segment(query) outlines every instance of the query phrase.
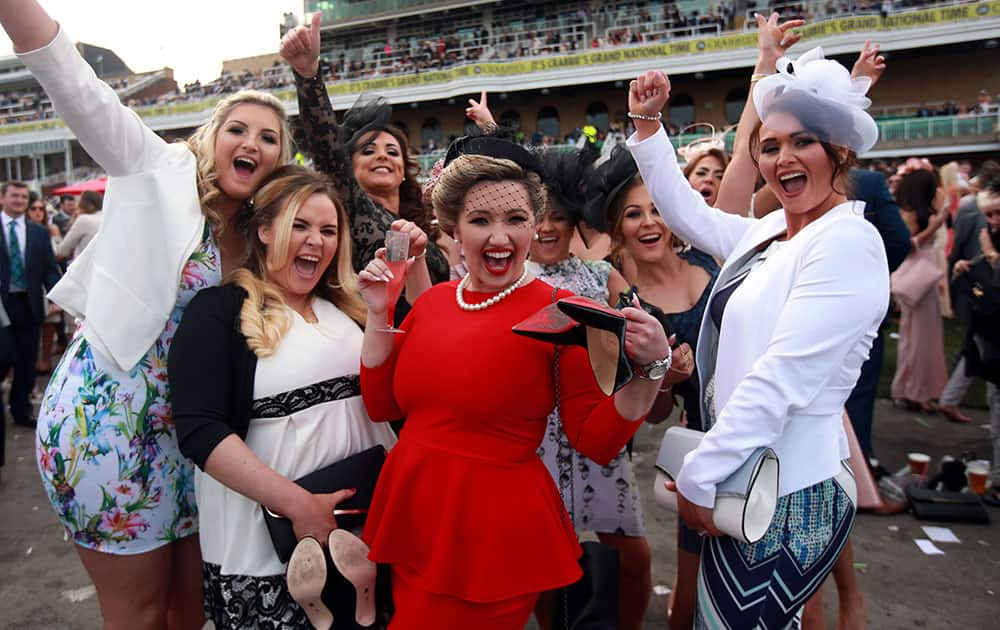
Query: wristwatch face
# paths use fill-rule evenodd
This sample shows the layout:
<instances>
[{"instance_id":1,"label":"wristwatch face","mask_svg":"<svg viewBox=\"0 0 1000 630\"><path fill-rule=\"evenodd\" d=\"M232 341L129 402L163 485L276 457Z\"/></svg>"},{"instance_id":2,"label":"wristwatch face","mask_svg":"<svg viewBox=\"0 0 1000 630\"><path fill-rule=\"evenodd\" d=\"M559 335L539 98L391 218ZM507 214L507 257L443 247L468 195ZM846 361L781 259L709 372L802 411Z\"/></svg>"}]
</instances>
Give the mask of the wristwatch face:
<instances>
[{"instance_id":1,"label":"wristwatch face","mask_svg":"<svg viewBox=\"0 0 1000 630\"><path fill-rule=\"evenodd\" d=\"M660 360L644 366L644 371L647 379L654 380L658 380L664 377L668 369L667 362Z\"/></svg>"}]
</instances>

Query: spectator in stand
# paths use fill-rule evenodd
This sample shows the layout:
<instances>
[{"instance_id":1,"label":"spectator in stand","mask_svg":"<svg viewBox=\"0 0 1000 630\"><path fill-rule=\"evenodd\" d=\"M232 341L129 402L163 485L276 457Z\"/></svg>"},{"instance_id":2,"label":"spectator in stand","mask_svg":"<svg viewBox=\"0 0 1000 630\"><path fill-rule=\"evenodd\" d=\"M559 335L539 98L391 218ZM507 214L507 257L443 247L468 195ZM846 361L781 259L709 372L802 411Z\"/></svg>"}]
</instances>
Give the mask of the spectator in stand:
<instances>
[{"instance_id":1,"label":"spectator in stand","mask_svg":"<svg viewBox=\"0 0 1000 630\"><path fill-rule=\"evenodd\" d=\"M980 114L991 114L997 112L997 106L991 99L989 90L983 89L979 92L976 106L973 113Z\"/></svg>"}]
</instances>

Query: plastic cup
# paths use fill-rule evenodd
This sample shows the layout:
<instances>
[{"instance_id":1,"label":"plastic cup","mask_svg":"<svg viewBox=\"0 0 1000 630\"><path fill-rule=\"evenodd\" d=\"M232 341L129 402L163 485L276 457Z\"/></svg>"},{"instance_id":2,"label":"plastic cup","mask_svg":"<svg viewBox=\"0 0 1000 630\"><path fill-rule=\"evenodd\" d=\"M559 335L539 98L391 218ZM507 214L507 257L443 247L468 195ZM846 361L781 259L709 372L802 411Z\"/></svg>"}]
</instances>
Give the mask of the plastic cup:
<instances>
[{"instance_id":1,"label":"plastic cup","mask_svg":"<svg viewBox=\"0 0 1000 630\"><path fill-rule=\"evenodd\" d=\"M923 453L912 452L908 454L908 460L910 471L913 474L921 477L926 476L930 460L930 456Z\"/></svg>"},{"instance_id":2,"label":"plastic cup","mask_svg":"<svg viewBox=\"0 0 1000 630\"><path fill-rule=\"evenodd\" d=\"M978 495L983 495L986 490L986 484L990 470L990 463L986 460L974 460L967 463L966 468L966 474L970 491Z\"/></svg>"}]
</instances>

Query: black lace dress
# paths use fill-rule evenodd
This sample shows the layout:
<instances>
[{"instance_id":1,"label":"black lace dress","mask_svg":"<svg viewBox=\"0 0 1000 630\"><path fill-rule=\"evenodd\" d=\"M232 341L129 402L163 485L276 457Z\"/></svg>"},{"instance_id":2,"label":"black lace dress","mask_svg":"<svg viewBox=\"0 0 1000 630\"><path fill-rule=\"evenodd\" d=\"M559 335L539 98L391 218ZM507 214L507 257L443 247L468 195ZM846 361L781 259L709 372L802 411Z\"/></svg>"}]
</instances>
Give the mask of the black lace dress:
<instances>
[{"instance_id":1,"label":"black lace dress","mask_svg":"<svg viewBox=\"0 0 1000 630\"><path fill-rule=\"evenodd\" d=\"M374 257L376 251L383 246L386 232L390 231L392 222L401 218L374 201L362 190L353 176L347 149L338 142L338 123L322 77L324 73L322 67L314 78L304 78L295 73L299 111L298 121L295 135L297 143L304 154L311 159L315 168L333 179L344 199L350 223L353 248L353 265L356 272L360 272ZM432 240L426 250L426 262L433 283L449 281L450 270L447 258ZM396 316L400 321L408 310L408 305L401 310L403 298L397 307Z\"/></svg>"},{"instance_id":2,"label":"black lace dress","mask_svg":"<svg viewBox=\"0 0 1000 630\"><path fill-rule=\"evenodd\" d=\"M709 296L717 278L720 268L713 258L700 250L691 248L679 255L689 264L699 266L710 275L710 279L698 300L689 310L676 313L664 313L659 307L642 299L640 286L638 287L640 300L645 310L661 321L665 329L674 331L677 336L677 343L688 343L692 350L696 349L702 317L708 302ZM673 387L673 392L682 398L688 427L697 430L703 430L700 406L700 379L696 368L689 379Z\"/></svg>"},{"instance_id":3,"label":"black lace dress","mask_svg":"<svg viewBox=\"0 0 1000 630\"><path fill-rule=\"evenodd\" d=\"M665 313L657 306L643 300L640 293L640 302L645 310L661 321L666 330L673 330L677 336L677 343L688 343L692 350L696 349L702 318L708 303L709 296L719 274L720 267L711 256L697 249L691 248L679 255L689 264L699 266L709 273L710 278L698 300L690 309L676 313ZM696 430L704 430L701 415L699 374L696 367L690 378L672 387L674 394L681 397L686 415L688 428ZM702 538L678 519L678 548L699 555L701 551Z\"/></svg>"}]
</instances>

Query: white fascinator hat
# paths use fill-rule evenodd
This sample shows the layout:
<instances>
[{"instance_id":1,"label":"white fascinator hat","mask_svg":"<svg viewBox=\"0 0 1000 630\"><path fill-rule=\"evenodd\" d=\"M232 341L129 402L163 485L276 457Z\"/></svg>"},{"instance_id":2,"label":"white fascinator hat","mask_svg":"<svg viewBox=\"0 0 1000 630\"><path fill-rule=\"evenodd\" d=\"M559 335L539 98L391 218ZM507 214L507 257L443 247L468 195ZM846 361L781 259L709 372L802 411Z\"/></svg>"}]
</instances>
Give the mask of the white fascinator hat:
<instances>
[{"instance_id":1,"label":"white fascinator hat","mask_svg":"<svg viewBox=\"0 0 1000 630\"><path fill-rule=\"evenodd\" d=\"M852 78L846 68L835 61L825 59L822 48L815 47L795 60L783 56L777 63L777 72L760 80L753 89L753 101L763 125L770 129L789 133L803 129L815 134L822 140L831 144L848 148L859 154L870 150L878 140L878 128L873 118L866 110L872 104L866 95L872 81L867 77Z\"/></svg>"}]
</instances>

